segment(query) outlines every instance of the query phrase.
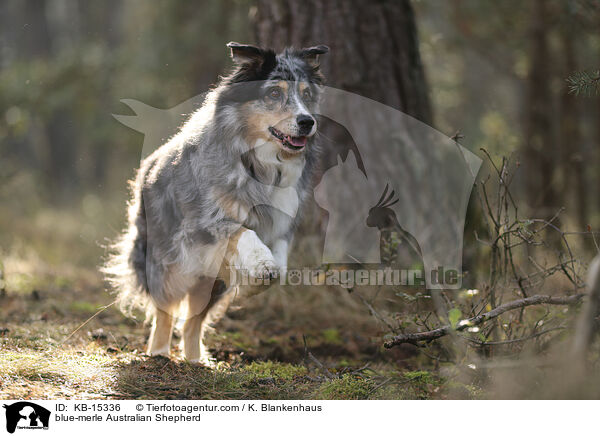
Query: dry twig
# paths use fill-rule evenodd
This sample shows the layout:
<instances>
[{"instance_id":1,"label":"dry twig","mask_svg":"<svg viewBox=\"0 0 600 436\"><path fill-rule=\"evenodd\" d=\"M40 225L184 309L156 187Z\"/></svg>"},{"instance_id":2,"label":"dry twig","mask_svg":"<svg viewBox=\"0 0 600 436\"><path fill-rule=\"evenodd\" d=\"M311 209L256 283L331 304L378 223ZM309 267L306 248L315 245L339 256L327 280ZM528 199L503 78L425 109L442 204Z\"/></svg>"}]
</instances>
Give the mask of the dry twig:
<instances>
[{"instance_id":1,"label":"dry twig","mask_svg":"<svg viewBox=\"0 0 600 436\"><path fill-rule=\"evenodd\" d=\"M454 331L462 331L470 327L476 326L495 318L508 311L533 305L547 304L558 305L570 305L578 303L585 294L582 293L564 297L559 297L544 295L537 295L509 302L496 307L492 310L462 321L454 329L451 325L447 325L440 328L424 332L401 334L384 343L384 348L391 348L398 345L406 343L412 344L419 347L422 342L430 342L447 335Z\"/></svg>"}]
</instances>

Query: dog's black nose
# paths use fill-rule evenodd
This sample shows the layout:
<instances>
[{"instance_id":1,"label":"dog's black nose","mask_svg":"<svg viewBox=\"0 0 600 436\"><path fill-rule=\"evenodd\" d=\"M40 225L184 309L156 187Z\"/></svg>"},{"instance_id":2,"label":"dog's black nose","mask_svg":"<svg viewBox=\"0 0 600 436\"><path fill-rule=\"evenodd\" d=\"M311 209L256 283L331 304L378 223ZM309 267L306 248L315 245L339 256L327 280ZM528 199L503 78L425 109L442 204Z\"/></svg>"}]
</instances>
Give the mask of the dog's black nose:
<instances>
[{"instance_id":1,"label":"dog's black nose","mask_svg":"<svg viewBox=\"0 0 600 436\"><path fill-rule=\"evenodd\" d=\"M313 117L309 115L302 114L297 117L297 123L302 133L309 133L315 123L315 121Z\"/></svg>"}]
</instances>

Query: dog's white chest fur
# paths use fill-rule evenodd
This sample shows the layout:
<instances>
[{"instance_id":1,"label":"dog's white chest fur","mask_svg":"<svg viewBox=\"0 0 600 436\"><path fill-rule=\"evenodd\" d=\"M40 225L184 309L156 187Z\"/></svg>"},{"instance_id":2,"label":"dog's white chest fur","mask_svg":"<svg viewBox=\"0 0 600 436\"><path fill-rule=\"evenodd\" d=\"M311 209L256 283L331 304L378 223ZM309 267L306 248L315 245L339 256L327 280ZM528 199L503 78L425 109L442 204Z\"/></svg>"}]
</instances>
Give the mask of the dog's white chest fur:
<instances>
[{"instance_id":1,"label":"dog's white chest fur","mask_svg":"<svg viewBox=\"0 0 600 436\"><path fill-rule=\"evenodd\" d=\"M279 188L281 187L274 187L270 197L270 206L281 211L282 212L294 218L298 211L299 203L299 198L295 187Z\"/></svg>"},{"instance_id":2,"label":"dog's white chest fur","mask_svg":"<svg viewBox=\"0 0 600 436\"><path fill-rule=\"evenodd\" d=\"M304 164L304 159L296 159L291 162L283 162L277 167L280 175L278 183L274 188L271 194L271 198L272 206L279 209L292 217L296 215L298 209L299 201L297 190L298 182L301 176Z\"/></svg>"},{"instance_id":3,"label":"dog's white chest fur","mask_svg":"<svg viewBox=\"0 0 600 436\"><path fill-rule=\"evenodd\" d=\"M297 189L297 185L303 170L304 163L304 159L293 159L295 160L281 162L277 168L280 173L279 182L272 190L270 194L270 206L282 212L273 214L273 225L270 232L271 240L284 235L289 231L292 220L298 212L300 201Z\"/></svg>"}]
</instances>

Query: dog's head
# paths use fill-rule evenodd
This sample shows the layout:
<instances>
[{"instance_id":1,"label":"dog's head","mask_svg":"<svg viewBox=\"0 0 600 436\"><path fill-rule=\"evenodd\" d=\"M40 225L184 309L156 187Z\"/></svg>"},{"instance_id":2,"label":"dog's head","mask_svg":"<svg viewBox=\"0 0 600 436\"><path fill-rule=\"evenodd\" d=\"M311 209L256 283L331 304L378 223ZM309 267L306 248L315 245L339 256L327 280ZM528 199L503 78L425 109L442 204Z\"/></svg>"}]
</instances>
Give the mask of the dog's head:
<instances>
[{"instance_id":1,"label":"dog's head","mask_svg":"<svg viewBox=\"0 0 600 436\"><path fill-rule=\"evenodd\" d=\"M285 158L292 158L303 154L308 147L317 130L317 122L314 116L316 112L324 79L319 69L318 56L328 52L328 47L322 45L300 49L287 49L279 54L267 49L231 42L228 45L237 68L224 80L225 89L221 96L236 106L238 119L243 124L243 133L247 143L251 148L258 144L267 144L267 152Z\"/></svg>"}]
</instances>

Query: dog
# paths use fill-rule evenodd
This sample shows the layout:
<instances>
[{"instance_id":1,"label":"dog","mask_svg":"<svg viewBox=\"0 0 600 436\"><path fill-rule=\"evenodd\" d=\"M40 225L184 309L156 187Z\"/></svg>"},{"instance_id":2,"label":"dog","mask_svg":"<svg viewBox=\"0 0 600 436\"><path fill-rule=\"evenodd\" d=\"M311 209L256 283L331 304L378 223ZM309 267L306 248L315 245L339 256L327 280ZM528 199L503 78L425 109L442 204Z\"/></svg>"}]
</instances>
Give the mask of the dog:
<instances>
[{"instance_id":1,"label":"dog","mask_svg":"<svg viewBox=\"0 0 600 436\"><path fill-rule=\"evenodd\" d=\"M318 59L330 49L323 45L300 49L288 48L278 54L270 49L230 42L228 46L236 67L209 92L202 107L194 112L178 133L143 161L131 186L131 197L128 209L128 226L116 243L103 269L107 279L116 291L122 308L127 312L137 305L146 308L153 321L147 351L149 355L169 355L174 320L185 311L182 335L184 359L211 365L214 361L205 348L203 338L207 326L222 316L240 283L228 270L245 270L251 278L270 280L285 272L294 230L298 223L302 206L310 191L319 160L316 114L324 82Z\"/></svg>"}]
</instances>

